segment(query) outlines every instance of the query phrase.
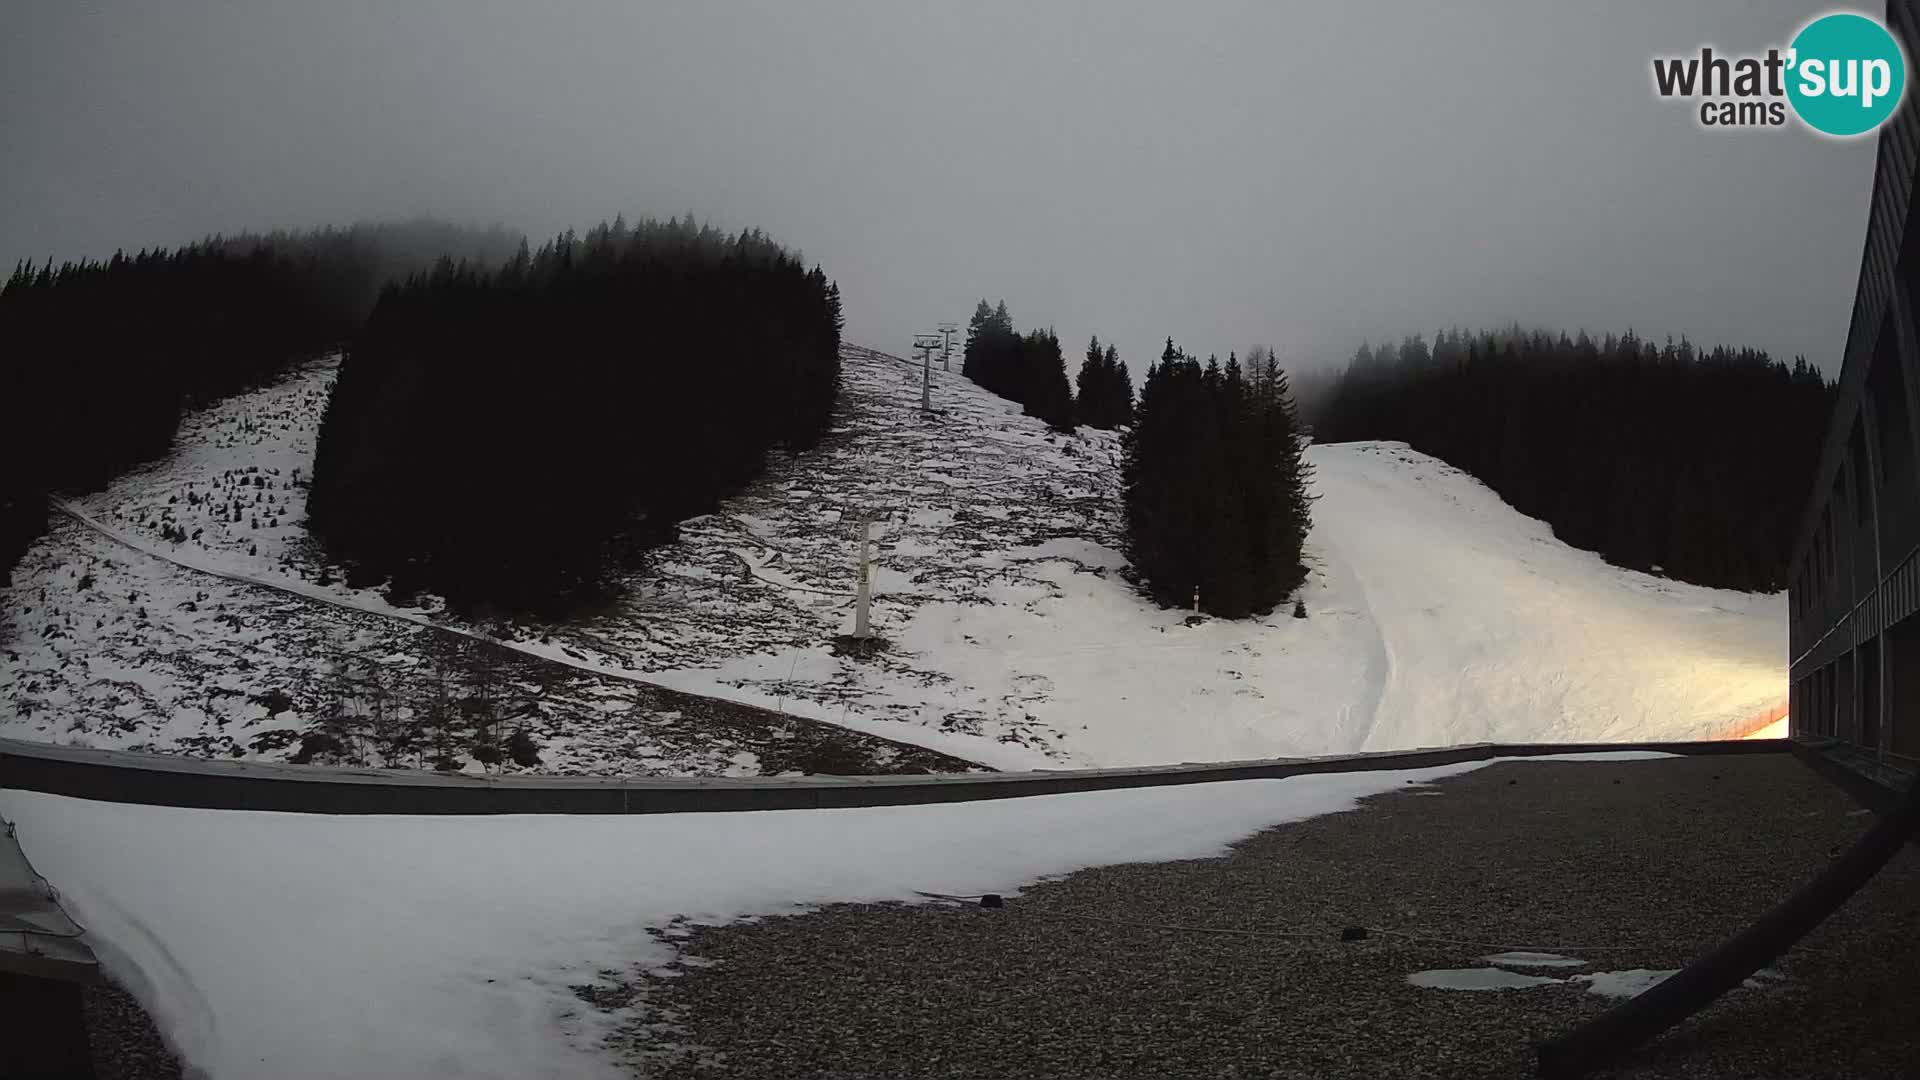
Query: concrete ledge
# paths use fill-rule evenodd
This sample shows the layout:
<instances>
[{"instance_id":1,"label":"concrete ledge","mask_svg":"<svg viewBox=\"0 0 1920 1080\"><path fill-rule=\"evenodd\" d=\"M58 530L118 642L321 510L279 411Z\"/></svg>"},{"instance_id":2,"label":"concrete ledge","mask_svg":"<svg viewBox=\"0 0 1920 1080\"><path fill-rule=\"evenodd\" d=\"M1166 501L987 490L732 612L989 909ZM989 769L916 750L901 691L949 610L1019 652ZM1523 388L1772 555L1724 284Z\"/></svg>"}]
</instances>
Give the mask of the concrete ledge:
<instances>
[{"instance_id":1,"label":"concrete ledge","mask_svg":"<svg viewBox=\"0 0 1920 1080\"><path fill-rule=\"evenodd\" d=\"M196 808L335 814L620 814L772 810L920 804L1023 797L1084 791L1283 777L1312 773L1421 768L1501 757L1632 750L1695 754L1779 753L1790 749L1788 740L1607 744L1488 744L1325 757L1111 769L926 776L712 778L478 777L405 770L352 769L199 759L179 756L67 747L0 738L0 787L116 802Z\"/></svg>"}]
</instances>

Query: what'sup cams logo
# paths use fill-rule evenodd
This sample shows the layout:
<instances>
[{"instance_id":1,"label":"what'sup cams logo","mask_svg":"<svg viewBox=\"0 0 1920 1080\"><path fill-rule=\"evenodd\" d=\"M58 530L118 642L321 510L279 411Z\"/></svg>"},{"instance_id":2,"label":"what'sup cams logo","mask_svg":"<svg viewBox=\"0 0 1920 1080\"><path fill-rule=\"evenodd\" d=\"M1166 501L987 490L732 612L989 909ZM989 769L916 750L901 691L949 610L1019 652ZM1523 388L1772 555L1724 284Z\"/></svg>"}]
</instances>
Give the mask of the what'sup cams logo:
<instances>
[{"instance_id":1,"label":"what'sup cams logo","mask_svg":"<svg viewBox=\"0 0 1920 1080\"><path fill-rule=\"evenodd\" d=\"M1779 128L1788 124L1789 111L1811 130L1832 137L1851 137L1875 132L1899 106L1905 93L1906 59L1898 40L1875 18L1852 12L1835 12L1816 18L1801 28L1786 48L1769 48L1764 54L1727 56L1706 45L1695 55L1655 57L1652 62L1654 89L1660 98L1696 101L1696 123L1709 130Z\"/></svg>"}]
</instances>

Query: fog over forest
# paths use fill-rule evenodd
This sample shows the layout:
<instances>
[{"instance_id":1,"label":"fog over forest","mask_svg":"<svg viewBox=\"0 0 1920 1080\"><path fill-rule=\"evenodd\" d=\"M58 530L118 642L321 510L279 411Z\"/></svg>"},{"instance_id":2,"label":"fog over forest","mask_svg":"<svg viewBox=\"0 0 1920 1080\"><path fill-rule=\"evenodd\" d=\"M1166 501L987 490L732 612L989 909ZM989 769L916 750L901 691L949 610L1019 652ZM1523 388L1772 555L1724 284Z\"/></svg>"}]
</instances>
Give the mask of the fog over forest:
<instances>
[{"instance_id":1,"label":"fog over forest","mask_svg":"<svg viewBox=\"0 0 1920 1080\"><path fill-rule=\"evenodd\" d=\"M1874 142L1825 140L1800 130L1703 132L1684 104L1655 98L1649 58L1693 49L1758 50L1786 41L1808 13L1801 4L1565 5L982 4L951 8L887 3L786 4L220 3L178 3L33 4L16 12L0 46L0 139L10 162L0 180L0 260L88 257L226 232L435 215L466 223L502 223L535 239L612 217L692 213L726 227L761 226L821 264L842 285L851 339L903 352L912 332L965 317L980 296L1004 297L1022 325L1051 326L1075 349L1096 332L1138 370L1173 336L1201 356L1270 341L1295 370L1373 339L1513 323L1752 346L1837 370L1860 253Z\"/></svg>"}]
</instances>

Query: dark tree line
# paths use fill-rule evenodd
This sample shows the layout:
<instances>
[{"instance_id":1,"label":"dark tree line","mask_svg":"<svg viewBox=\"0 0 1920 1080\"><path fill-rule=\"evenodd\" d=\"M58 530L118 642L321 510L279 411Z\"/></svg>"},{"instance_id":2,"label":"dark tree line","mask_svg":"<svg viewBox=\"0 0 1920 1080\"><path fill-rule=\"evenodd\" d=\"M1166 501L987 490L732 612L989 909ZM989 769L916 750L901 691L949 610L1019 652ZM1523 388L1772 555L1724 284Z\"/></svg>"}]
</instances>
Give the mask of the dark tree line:
<instances>
[{"instance_id":1,"label":"dark tree line","mask_svg":"<svg viewBox=\"0 0 1920 1080\"><path fill-rule=\"evenodd\" d=\"M518 234L419 221L400 224L213 237L188 247L36 268L21 263L0 291L0 583L45 526L48 492L97 490L132 465L156 458L169 449L182 412L263 384L294 363L341 343L364 318L381 283L427 260L426 251L443 250L496 259L512 254Z\"/></svg>"},{"instance_id":2,"label":"dark tree line","mask_svg":"<svg viewBox=\"0 0 1920 1080\"><path fill-rule=\"evenodd\" d=\"M1162 605L1184 607L1194 603L1210 614L1233 618L1269 612L1305 582L1303 547L1310 524L1309 470L1286 376L1267 349L1252 357L1247 371L1232 355L1224 368L1212 357L1204 366L1169 342L1160 360L1146 373L1132 427L1123 438L1125 505L1130 556L1151 595Z\"/></svg>"},{"instance_id":3,"label":"dark tree line","mask_svg":"<svg viewBox=\"0 0 1920 1080\"><path fill-rule=\"evenodd\" d=\"M1523 513L1545 520L1562 540L1624 566L1709 586L1764 592L1785 587L1786 565L1831 408L1833 388L1802 358L1790 367L1757 350L1718 348L1703 352L1684 339L1659 345L1627 333L1602 339L1513 329L1498 333L1443 333L1430 345L1420 337L1372 348L1363 346L1313 418L1319 441L1399 440L1473 474Z\"/></svg>"},{"instance_id":4,"label":"dark tree line","mask_svg":"<svg viewBox=\"0 0 1920 1080\"><path fill-rule=\"evenodd\" d=\"M1134 392L1130 376L1125 366L1119 361L1116 349L1110 345L1102 348L1096 336L1091 339L1077 378L1077 393L1075 403L1075 415L1080 424L1110 430L1133 422Z\"/></svg>"},{"instance_id":5,"label":"dark tree line","mask_svg":"<svg viewBox=\"0 0 1920 1080\"><path fill-rule=\"evenodd\" d=\"M581 237L569 232L532 254L524 250L494 274L450 263L385 291L347 353L320 430L309 507L310 529L364 582L390 578L397 595L430 588L461 606L484 603L525 611L551 611L590 596L611 566L672 538L678 521L709 510L762 472L769 451L807 449L824 434L838 391L841 318L838 287L756 230L729 235L686 221L602 224Z\"/></svg>"},{"instance_id":6,"label":"dark tree line","mask_svg":"<svg viewBox=\"0 0 1920 1080\"><path fill-rule=\"evenodd\" d=\"M350 332L350 314L308 288L308 279L296 262L259 249L244 255L194 247L39 268L19 266L0 292L0 453L0 580L46 526L46 495L51 491L97 489L134 464L157 458L168 450L183 410L261 384L300 358L317 353Z\"/></svg>"},{"instance_id":7,"label":"dark tree line","mask_svg":"<svg viewBox=\"0 0 1920 1080\"><path fill-rule=\"evenodd\" d=\"M1074 425L1074 400L1059 342L1052 329L1031 331L1023 335L1015 331L1004 300L991 309L983 298L970 319L963 357L963 375L990 392L1021 404L1025 413L1041 419L1059 431L1071 431Z\"/></svg>"}]
</instances>

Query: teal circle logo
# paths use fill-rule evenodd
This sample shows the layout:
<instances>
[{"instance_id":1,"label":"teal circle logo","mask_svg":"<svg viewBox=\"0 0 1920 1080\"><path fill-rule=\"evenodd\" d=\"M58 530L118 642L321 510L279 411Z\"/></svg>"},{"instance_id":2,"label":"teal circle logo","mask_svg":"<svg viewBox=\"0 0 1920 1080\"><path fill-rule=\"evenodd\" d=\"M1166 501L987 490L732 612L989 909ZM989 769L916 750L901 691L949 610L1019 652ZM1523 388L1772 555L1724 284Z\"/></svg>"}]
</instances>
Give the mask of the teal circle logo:
<instances>
[{"instance_id":1,"label":"teal circle logo","mask_svg":"<svg viewBox=\"0 0 1920 1080\"><path fill-rule=\"evenodd\" d=\"M1807 24L1790 43L1787 97L1801 120L1820 133L1843 138L1875 131L1901 103L1905 86L1905 57L1899 44L1880 22L1859 14L1844 12L1826 15Z\"/></svg>"}]
</instances>

